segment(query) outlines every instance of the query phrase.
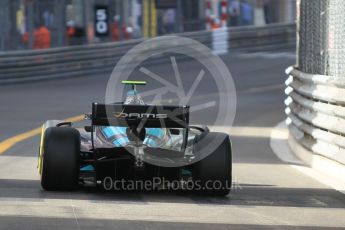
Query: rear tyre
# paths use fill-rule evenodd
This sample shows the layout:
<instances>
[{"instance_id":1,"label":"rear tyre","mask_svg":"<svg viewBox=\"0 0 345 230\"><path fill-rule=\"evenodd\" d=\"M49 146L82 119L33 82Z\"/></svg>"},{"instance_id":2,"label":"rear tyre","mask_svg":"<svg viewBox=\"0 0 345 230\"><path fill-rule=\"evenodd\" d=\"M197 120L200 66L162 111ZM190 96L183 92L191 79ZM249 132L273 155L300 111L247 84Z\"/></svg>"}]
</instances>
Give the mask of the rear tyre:
<instances>
[{"instance_id":1,"label":"rear tyre","mask_svg":"<svg viewBox=\"0 0 345 230\"><path fill-rule=\"evenodd\" d=\"M214 138L217 138L217 140L221 140L221 144L215 149L213 153L207 156L203 159L193 165L193 178L195 185L196 192L206 195L225 196L229 194L231 188L232 180L232 157L231 144L229 136L225 134L221 133L209 133L200 140L195 144L195 150L196 154L207 145L211 143Z\"/></svg>"},{"instance_id":2,"label":"rear tyre","mask_svg":"<svg viewBox=\"0 0 345 230\"><path fill-rule=\"evenodd\" d=\"M76 188L78 184L80 153L80 135L77 130L69 127L50 127L45 130L43 142L43 156L41 178L41 185L46 190L72 190Z\"/></svg>"}]
</instances>

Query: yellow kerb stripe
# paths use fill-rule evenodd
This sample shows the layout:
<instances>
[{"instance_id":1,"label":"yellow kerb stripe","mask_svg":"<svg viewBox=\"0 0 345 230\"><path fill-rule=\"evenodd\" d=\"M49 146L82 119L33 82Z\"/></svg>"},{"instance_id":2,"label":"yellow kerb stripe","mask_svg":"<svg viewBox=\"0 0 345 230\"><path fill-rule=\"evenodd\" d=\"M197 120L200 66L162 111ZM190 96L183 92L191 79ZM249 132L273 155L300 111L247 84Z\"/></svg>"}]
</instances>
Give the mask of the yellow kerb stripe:
<instances>
[{"instance_id":1,"label":"yellow kerb stripe","mask_svg":"<svg viewBox=\"0 0 345 230\"><path fill-rule=\"evenodd\" d=\"M2 154L6 151L12 147L16 144L27 139L40 134L42 129L42 127L39 127L34 129L15 136L7 139L1 142L0 143L0 154ZM72 117L65 119L65 121L74 122L80 121L84 119L84 115L77 115L79 116Z\"/></svg>"}]
</instances>

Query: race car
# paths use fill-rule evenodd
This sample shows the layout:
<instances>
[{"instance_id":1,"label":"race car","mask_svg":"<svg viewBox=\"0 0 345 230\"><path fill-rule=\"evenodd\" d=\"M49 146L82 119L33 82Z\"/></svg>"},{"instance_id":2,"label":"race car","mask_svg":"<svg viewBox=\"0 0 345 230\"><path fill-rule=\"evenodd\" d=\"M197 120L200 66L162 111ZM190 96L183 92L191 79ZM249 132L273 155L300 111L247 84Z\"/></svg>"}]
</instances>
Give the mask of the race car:
<instances>
[{"instance_id":1,"label":"race car","mask_svg":"<svg viewBox=\"0 0 345 230\"><path fill-rule=\"evenodd\" d=\"M231 188L232 168L232 152L230 139L227 134L212 132L205 126L195 126L189 124L189 106L155 105L145 104L136 87L146 85L146 81L123 81L121 83L132 86L127 92L124 102L108 104L92 103L92 113L85 114L86 126L78 127L70 122L55 120L48 120L43 124L38 159L38 169L43 189L48 190L73 190L84 185L106 186L111 181L141 181L154 178L162 178L167 182L177 181L183 183L192 182L191 190L204 194L224 196L228 194ZM203 150L209 147L213 143L218 143L217 146L212 146L212 152L207 154Z\"/></svg>"}]
</instances>

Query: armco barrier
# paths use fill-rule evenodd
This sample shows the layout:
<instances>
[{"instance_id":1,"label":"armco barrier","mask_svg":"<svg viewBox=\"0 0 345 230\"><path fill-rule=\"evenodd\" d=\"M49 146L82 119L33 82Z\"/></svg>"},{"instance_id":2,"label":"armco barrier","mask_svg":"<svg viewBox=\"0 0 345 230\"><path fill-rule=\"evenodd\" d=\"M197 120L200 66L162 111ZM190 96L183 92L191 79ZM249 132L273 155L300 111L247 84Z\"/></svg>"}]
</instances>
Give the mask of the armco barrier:
<instances>
[{"instance_id":1,"label":"armco barrier","mask_svg":"<svg viewBox=\"0 0 345 230\"><path fill-rule=\"evenodd\" d=\"M285 91L287 95L286 103L286 113L288 117L288 124L291 137L300 145L314 153L335 161L345 165L345 83L344 78L316 75L304 73L293 67L289 67L286 72L289 76L286 82L287 87Z\"/></svg>"},{"instance_id":2,"label":"armco barrier","mask_svg":"<svg viewBox=\"0 0 345 230\"><path fill-rule=\"evenodd\" d=\"M0 53L0 84L34 81L36 80L62 78L99 74L110 73L112 69L120 58L130 49L144 40L142 39L113 43L105 43L76 46L29 51L19 51ZM236 27L227 29L228 36L225 36L228 44L227 46L230 51L235 50L247 50L247 51L272 49L295 45L295 33L296 29L294 24L273 24L268 26L258 27ZM211 48L214 46L213 40L214 38L211 31L201 31L199 32L193 32L178 34L180 36L188 37L198 41Z\"/></svg>"}]
</instances>

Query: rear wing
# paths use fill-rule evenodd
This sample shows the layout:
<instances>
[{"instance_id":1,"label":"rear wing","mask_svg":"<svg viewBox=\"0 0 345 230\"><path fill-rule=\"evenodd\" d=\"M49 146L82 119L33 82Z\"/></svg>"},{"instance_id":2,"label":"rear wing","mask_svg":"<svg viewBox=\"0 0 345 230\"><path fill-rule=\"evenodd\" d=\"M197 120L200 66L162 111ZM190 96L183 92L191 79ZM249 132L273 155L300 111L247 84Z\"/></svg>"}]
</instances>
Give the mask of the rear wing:
<instances>
[{"instance_id":1,"label":"rear wing","mask_svg":"<svg viewBox=\"0 0 345 230\"><path fill-rule=\"evenodd\" d=\"M92 103L92 113L91 118L93 126L121 126L125 127L132 126L140 126L147 128L188 128L189 122L189 106L181 106L159 105L140 105L116 104L104 104Z\"/></svg>"}]
</instances>

